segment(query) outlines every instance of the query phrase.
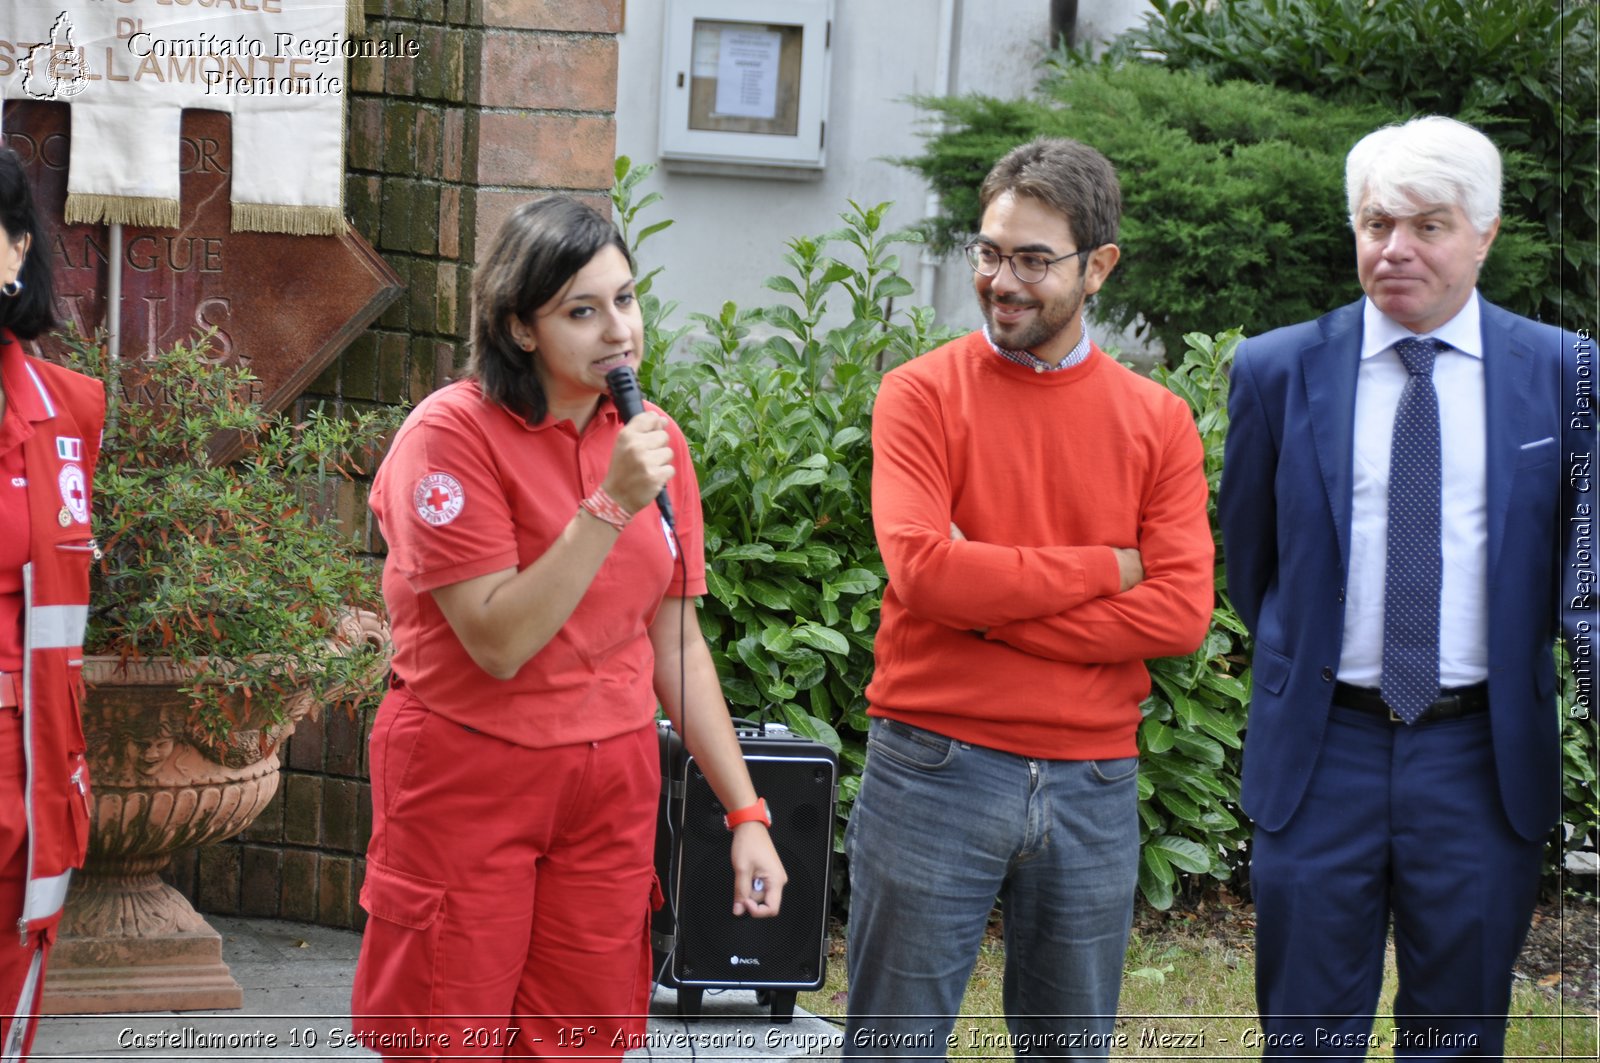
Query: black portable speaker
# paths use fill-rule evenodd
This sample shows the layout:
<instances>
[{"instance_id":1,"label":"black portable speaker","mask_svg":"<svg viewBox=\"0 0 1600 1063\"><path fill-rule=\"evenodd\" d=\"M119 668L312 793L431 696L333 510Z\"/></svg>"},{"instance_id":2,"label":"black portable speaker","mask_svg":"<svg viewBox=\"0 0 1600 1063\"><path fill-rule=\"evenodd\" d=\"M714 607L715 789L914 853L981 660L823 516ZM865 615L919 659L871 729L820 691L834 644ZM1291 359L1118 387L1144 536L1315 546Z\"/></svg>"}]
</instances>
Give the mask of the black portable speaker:
<instances>
[{"instance_id":1,"label":"black portable speaker","mask_svg":"<svg viewBox=\"0 0 1600 1063\"><path fill-rule=\"evenodd\" d=\"M667 899L652 921L655 970L662 984L677 989L679 1016L697 1018L704 989L754 989L762 1003L771 1005L772 1022L791 1021L796 992L820 989L824 983L834 813L838 778L838 757L823 744L795 736L782 727L738 724L739 741L757 794L766 798L772 816L771 837L788 876L778 916L766 920L732 916L733 875L730 857L731 836L723 822L725 812L693 757L687 754L679 737L665 721L660 726L663 787L657 828L656 865Z\"/></svg>"}]
</instances>

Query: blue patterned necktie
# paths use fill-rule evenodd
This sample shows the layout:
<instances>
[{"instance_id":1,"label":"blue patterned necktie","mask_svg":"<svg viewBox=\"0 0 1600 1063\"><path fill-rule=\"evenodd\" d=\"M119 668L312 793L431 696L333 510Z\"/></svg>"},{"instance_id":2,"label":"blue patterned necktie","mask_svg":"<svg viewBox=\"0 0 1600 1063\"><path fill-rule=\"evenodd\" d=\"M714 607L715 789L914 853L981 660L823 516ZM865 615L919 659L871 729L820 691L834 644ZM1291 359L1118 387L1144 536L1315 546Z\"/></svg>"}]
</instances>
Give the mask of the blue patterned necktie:
<instances>
[{"instance_id":1,"label":"blue patterned necktie","mask_svg":"<svg viewBox=\"0 0 1600 1063\"><path fill-rule=\"evenodd\" d=\"M1386 562L1381 694L1387 703L1407 724L1413 724L1439 695L1440 592L1442 577L1440 420L1437 394L1431 377L1436 353L1448 346L1439 340L1407 338L1394 346L1409 375L1398 404L1393 432L1388 493L1388 536Z\"/></svg>"}]
</instances>

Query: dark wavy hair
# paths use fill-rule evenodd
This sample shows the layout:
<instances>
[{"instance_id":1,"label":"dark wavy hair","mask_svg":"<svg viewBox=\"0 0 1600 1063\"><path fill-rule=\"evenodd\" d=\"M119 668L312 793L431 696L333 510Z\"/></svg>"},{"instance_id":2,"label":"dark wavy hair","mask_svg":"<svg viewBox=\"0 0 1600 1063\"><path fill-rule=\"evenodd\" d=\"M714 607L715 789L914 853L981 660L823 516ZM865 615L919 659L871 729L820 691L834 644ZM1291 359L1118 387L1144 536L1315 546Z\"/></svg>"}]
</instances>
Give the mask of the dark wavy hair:
<instances>
[{"instance_id":1,"label":"dark wavy hair","mask_svg":"<svg viewBox=\"0 0 1600 1063\"><path fill-rule=\"evenodd\" d=\"M477 379L485 395L535 425L548 413L548 400L534 367L539 353L523 351L510 332L509 321L514 317L527 322L606 246L617 247L634 269L632 256L615 225L592 208L567 196L550 196L519 206L499 229L473 279L468 377Z\"/></svg>"},{"instance_id":2,"label":"dark wavy hair","mask_svg":"<svg viewBox=\"0 0 1600 1063\"><path fill-rule=\"evenodd\" d=\"M24 289L14 297L0 296L0 327L8 328L20 339L32 339L55 328L54 293L49 246L45 238L43 222L36 210L31 188L16 151L0 147L0 226L8 243L15 243L26 235L31 236L31 244L18 277Z\"/></svg>"},{"instance_id":3,"label":"dark wavy hair","mask_svg":"<svg viewBox=\"0 0 1600 1063\"><path fill-rule=\"evenodd\" d=\"M1097 150L1073 139L1042 137L1012 150L996 163L981 185L979 195L980 215L1000 195L1007 192L1040 200L1066 218L1079 250L1116 243L1121 213L1120 185L1113 165ZM1087 270L1087 256L1080 258L1080 274Z\"/></svg>"}]
</instances>

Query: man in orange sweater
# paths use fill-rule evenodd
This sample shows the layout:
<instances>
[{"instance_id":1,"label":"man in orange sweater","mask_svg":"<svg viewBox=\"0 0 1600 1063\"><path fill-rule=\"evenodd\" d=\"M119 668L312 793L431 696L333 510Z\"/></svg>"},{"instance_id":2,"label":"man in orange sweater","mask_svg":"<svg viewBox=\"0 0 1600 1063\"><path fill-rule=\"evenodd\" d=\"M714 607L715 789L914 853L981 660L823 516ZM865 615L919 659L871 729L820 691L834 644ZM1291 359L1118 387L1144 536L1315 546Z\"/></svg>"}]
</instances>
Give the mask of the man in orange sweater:
<instances>
[{"instance_id":1,"label":"man in orange sweater","mask_svg":"<svg viewBox=\"0 0 1600 1063\"><path fill-rule=\"evenodd\" d=\"M963 995L996 898L1004 905L1006 1017L1017 1057L1106 1056L1116 1040L1113 1028L1138 867L1136 730L1150 685L1144 659L1191 652L1205 636L1213 604L1213 554L1202 446L1187 406L1167 390L1117 364L1088 340L1081 309L1117 264L1120 191L1111 163L1091 148L1071 140L1043 139L1017 148L995 165L980 191L981 230L966 249L986 327L899 367L884 379L874 413L874 521L888 573L870 699L869 757L847 835L851 889L847 1058L944 1058Z\"/></svg>"}]
</instances>

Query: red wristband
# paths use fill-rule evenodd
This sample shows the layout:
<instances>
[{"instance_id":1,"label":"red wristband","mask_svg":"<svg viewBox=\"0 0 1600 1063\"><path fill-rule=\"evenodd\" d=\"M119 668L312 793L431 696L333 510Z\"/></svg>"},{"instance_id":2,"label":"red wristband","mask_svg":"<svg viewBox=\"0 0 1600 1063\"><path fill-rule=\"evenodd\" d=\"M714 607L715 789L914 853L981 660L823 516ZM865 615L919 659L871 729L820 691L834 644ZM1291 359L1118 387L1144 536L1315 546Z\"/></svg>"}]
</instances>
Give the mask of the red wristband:
<instances>
[{"instance_id":1,"label":"red wristband","mask_svg":"<svg viewBox=\"0 0 1600 1063\"><path fill-rule=\"evenodd\" d=\"M724 818L725 826L730 830L746 822L759 821L770 828L772 821L770 812L765 798L758 798L756 802L744 808L726 814Z\"/></svg>"},{"instance_id":2,"label":"red wristband","mask_svg":"<svg viewBox=\"0 0 1600 1063\"><path fill-rule=\"evenodd\" d=\"M623 530L634 514L628 511L612 498L602 485L580 503L581 508L602 521L610 525L619 532Z\"/></svg>"}]
</instances>

